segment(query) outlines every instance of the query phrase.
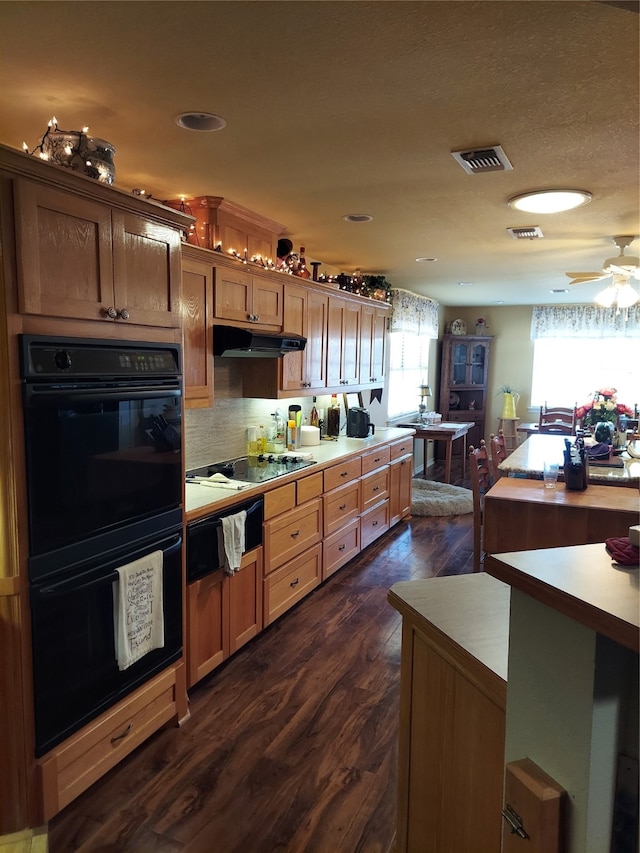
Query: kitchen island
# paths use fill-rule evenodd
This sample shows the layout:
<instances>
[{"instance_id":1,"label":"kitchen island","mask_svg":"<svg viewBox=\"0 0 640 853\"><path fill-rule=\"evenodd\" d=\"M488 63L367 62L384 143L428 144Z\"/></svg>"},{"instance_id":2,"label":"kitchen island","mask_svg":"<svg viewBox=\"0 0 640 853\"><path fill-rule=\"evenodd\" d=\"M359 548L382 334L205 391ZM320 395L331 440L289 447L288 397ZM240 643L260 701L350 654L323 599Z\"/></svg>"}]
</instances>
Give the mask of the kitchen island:
<instances>
[{"instance_id":1,"label":"kitchen island","mask_svg":"<svg viewBox=\"0 0 640 853\"><path fill-rule=\"evenodd\" d=\"M503 764L528 757L566 790L566 828L559 849L572 853L610 850L619 773L638 778L638 660L640 617L638 569L614 567L602 543L568 547L488 556L484 574L394 584L389 593L389 602L404 616L401 683L398 851L463 849L469 853L499 853ZM473 747L456 754L456 731L481 724L481 732ZM465 813L457 811L457 796L461 778L470 791L482 790L479 800L464 795ZM443 783L437 797L426 796L429 780L437 777ZM535 850L535 826L526 826ZM485 803L477 816L475 802ZM637 827L637 810L629 825ZM503 839L510 833L504 824Z\"/></svg>"}]
</instances>

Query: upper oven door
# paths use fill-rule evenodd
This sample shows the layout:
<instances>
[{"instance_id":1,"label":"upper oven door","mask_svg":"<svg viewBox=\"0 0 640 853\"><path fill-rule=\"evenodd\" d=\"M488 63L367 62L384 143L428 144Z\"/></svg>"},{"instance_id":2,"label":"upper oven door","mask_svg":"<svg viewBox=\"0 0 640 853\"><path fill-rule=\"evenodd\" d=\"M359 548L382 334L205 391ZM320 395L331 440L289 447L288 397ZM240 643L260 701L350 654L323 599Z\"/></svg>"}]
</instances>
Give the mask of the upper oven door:
<instances>
[{"instance_id":1,"label":"upper oven door","mask_svg":"<svg viewBox=\"0 0 640 853\"><path fill-rule=\"evenodd\" d=\"M82 383L31 385L25 387L25 423L30 546L31 558L180 506L182 492L182 463L180 445L180 382L151 381L101 387Z\"/></svg>"}]
</instances>

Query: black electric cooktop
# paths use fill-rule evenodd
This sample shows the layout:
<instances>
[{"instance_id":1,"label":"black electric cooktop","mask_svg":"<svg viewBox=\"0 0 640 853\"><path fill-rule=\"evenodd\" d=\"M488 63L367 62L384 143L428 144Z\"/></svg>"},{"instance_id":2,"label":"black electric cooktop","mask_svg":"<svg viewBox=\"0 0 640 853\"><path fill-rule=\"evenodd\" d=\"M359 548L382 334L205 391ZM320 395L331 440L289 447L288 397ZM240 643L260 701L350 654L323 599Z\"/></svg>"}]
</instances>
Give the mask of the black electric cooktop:
<instances>
[{"instance_id":1,"label":"black electric cooktop","mask_svg":"<svg viewBox=\"0 0 640 853\"><path fill-rule=\"evenodd\" d=\"M224 462L214 463L200 468L189 470L186 474L187 480L197 477L208 477L219 473L231 480L258 483L264 482L316 464L314 461L305 460L295 455L266 454L254 457L242 457Z\"/></svg>"}]
</instances>

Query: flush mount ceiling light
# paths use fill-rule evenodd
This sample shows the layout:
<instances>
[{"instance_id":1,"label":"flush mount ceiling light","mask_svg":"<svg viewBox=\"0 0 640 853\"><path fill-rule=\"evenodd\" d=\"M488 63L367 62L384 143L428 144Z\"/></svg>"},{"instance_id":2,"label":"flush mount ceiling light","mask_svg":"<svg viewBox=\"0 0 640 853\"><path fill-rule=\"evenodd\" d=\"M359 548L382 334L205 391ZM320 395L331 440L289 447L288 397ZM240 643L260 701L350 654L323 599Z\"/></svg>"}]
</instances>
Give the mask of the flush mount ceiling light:
<instances>
[{"instance_id":1,"label":"flush mount ceiling light","mask_svg":"<svg viewBox=\"0 0 640 853\"><path fill-rule=\"evenodd\" d=\"M594 302L600 306L606 308L614 307L621 308L628 308L635 304L640 300L640 296L628 281L623 279L618 282L614 282L594 297Z\"/></svg>"},{"instance_id":2,"label":"flush mount ceiling light","mask_svg":"<svg viewBox=\"0 0 640 853\"><path fill-rule=\"evenodd\" d=\"M541 214L555 213L570 210L589 203L593 197L590 192L572 189L553 189L536 191L515 196L508 201L508 205L513 208L522 211Z\"/></svg>"},{"instance_id":3,"label":"flush mount ceiling light","mask_svg":"<svg viewBox=\"0 0 640 853\"><path fill-rule=\"evenodd\" d=\"M348 214L343 216L342 219L349 222L356 223L368 222L373 221L373 216L366 214L361 214L355 213L353 214Z\"/></svg>"},{"instance_id":4,"label":"flush mount ceiling light","mask_svg":"<svg viewBox=\"0 0 640 853\"><path fill-rule=\"evenodd\" d=\"M186 112L178 115L175 119L175 123L182 128L195 131L206 132L213 132L223 129L226 125L226 120L220 116L212 113L195 111L196 112Z\"/></svg>"},{"instance_id":5,"label":"flush mount ceiling light","mask_svg":"<svg viewBox=\"0 0 640 853\"><path fill-rule=\"evenodd\" d=\"M432 257L419 257L415 259L416 262L421 263L436 262L438 258Z\"/></svg>"}]
</instances>

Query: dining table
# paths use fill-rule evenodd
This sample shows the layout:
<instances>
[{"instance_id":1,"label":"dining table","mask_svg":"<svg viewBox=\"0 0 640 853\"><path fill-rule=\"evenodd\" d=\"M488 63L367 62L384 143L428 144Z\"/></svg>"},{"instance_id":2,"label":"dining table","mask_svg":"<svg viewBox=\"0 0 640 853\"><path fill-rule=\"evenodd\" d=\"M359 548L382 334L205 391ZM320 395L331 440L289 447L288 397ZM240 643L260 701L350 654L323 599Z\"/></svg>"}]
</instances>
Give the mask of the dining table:
<instances>
[{"instance_id":1,"label":"dining table","mask_svg":"<svg viewBox=\"0 0 640 853\"><path fill-rule=\"evenodd\" d=\"M475 426L475 422L446 422L434 423L413 422L400 424L396 426L415 429L414 440L422 439L424 443L423 466L423 478L426 477L427 463L427 444L429 440L446 442L445 467L445 483L450 484L451 472L452 446L454 441L461 439L463 443L462 458L462 476L465 477L465 467L467 451L467 436L469 429Z\"/></svg>"},{"instance_id":2,"label":"dining table","mask_svg":"<svg viewBox=\"0 0 640 853\"><path fill-rule=\"evenodd\" d=\"M555 488L547 488L540 480L500 477L484 496L483 527L483 550L489 554L597 543L613 537L627 537L631 526L638 524L640 519L640 503L637 489L613 488L604 485L590 484L582 491L567 490L564 483L558 482Z\"/></svg>"},{"instance_id":3,"label":"dining table","mask_svg":"<svg viewBox=\"0 0 640 853\"><path fill-rule=\"evenodd\" d=\"M497 466L504 477L543 480L544 461L559 463L559 480L563 482L563 452L565 448L565 438L574 443L576 437L553 434L531 435L515 450ZM621 451L604 460L589 460L588 479L589 484L632 487L637 490L640 484L640 459L630 456L626 450ZM587 447L595 441L588 437L584 443Z\"/></svg>"}]
</instances>

